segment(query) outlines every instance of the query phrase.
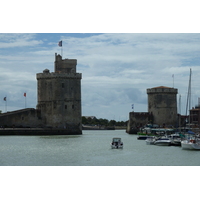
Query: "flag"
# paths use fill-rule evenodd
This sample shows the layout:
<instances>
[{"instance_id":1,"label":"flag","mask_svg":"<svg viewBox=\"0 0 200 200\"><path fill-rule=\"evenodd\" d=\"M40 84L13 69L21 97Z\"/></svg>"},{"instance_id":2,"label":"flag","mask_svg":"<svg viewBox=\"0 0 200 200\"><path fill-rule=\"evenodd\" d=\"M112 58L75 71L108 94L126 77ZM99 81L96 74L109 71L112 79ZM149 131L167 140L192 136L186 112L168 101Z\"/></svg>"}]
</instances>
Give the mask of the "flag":
<instances>
[{"instance_id":1,"label":"flag","mask_svg":"<svg viewBox=\"0 0 200 200\"><path fill-rule=\"evenodd\" d=\"M58 46L62 47L62 41L63 40L59 41Z\"/></svg>"},{"instance_id":2,"label":"flag","mask_svg":"<svg viewBox=\"0 0 200 200\"><path fill-rule=\"evenodd\" d=\"M132 109L134 109L134 104L132 104Z\"/></svg>"},{"instance_id":3,"label":"flag","mask_svg":"<svg viewBox=\"0 0 200 200\"><path fill-rule=\"evenodd\" d=\"M26 93L24 93L24 97L26 97Z\"/></svg>"},{"instance_id":4,"label":"flag","mask_svg":"<svg viewBox=\"0 0 200 200\"><path fill-rule=\"evenodd\" d=\"M174 78L174 74L173 73L172 78Z\"/></svg>"},{"instance_id":5,"label":"flag","mask_svg":"<svg viewBox=\"0 0 200 200\"><path fill-rule=\"evenodd\" d=\"M6 97L5 96L3 100L6 101Z\"/></svg>"}]
</instances>

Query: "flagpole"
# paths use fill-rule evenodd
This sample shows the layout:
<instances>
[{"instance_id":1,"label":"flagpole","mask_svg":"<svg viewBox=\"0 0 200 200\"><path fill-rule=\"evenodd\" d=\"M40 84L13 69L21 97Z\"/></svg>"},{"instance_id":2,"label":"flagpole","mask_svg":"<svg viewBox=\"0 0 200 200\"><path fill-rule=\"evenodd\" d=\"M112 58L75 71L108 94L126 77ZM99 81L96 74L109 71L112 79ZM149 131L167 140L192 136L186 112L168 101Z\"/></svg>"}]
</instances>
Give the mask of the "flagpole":
<instances>
[{"instance_id":1,"label":"flagpole","mask_svg":"<svg viewBox=\"0 0 200 200\"><path fill-rule=\"evenodd\" d=\"M24 93L25 101L25 109L26 107L26 92Z\"/></svg>"},{"instance_id":2,"label":"flagpole","mask_svg":"<svg viewBox=\"0 0 200 200\"><path fill-rule=\"evenodd\" d=\"M5 105L5 112L7 112L7 97L8 96L4 97Z\"/></svg>"},{"instance_id":3,"label":"flagpole","mask_svg":"<svg viewBox=\"0 0 200 200\"><path fill-rule=\"evenodd\" d=\"M174 87L174 74L172 75L173 79L173 89Z\"/></svg>"},{"instance_id":4,"label":"flagpole","mask_svg":"<svg viewBox=\"0 0 200 200\"><path fill-rule=\"evenodd\" d=\"M6 98L5 107L6 113L7 111L7 95Z\"/></svg>"}]
</instances>

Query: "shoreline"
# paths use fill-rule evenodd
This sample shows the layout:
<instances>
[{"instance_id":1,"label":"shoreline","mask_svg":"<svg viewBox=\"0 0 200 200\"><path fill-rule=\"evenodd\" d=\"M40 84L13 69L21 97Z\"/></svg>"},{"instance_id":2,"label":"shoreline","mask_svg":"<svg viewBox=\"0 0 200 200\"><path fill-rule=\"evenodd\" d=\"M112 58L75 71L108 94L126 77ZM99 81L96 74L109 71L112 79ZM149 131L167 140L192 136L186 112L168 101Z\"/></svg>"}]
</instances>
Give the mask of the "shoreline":
<instances>
[{"instance_id":1,"label":"shoreline","mask_svg":"<svg viewBox=\"0 0 200 200\"><path fill-rule=\"evenodd\" d=\"M15 135L33 136L38 135L82 135L82 131L80 130L71 130L55 128L0 128L0 136Z\"/></svg>"}]
</instances>

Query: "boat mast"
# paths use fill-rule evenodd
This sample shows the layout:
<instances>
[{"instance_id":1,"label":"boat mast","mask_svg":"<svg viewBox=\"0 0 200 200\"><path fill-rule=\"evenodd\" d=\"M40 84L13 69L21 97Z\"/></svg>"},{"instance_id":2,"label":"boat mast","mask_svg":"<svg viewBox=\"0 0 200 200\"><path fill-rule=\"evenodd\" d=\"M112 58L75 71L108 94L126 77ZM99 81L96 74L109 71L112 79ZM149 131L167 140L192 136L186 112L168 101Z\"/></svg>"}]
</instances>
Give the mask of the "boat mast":
<instances>
[{"instance_id":1,"label":"boat mast","mask_svg":"<svg viewBox=\"0 0 200 200\"><path fill-rule=\"evenodd\" d=\"M179 113L181 116L181 95L179 95Z\"/></svg>"},{"instance_id":2,"label":"boat mast","mask_svg":"<svg viewBox=\"0 0 200 200\"><path fill-rule=\"evenodd\" d=\"M186 116L187 116L187 112L189 109L189 125L190 123L190 114L191 100L191 76L192 72L190 67L190 75L189 79L188 92L187 99L186 112Z\"/></svg>"}]
</instances>

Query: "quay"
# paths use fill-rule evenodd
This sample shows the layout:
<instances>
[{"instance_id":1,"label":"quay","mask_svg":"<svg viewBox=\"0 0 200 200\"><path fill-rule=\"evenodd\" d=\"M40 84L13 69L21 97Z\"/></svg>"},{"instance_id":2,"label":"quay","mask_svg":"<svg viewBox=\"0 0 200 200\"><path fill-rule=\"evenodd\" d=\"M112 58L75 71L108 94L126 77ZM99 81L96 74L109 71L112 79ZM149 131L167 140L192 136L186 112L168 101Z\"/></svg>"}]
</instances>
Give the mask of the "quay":
<instances>
[{"instance_id":1,"label":"quay","mask_svg":"<svg viewBox=\"0 0 200 200\"><path fill-rule=\"evenodd\" d=\"M74 131L72 129L68 130L63 128L64 129L58 128L0 128L0 136L7 136L16 135L21 136L19 135L28 136L33 136L38 135L36 136L49 135L80 135L82 134L81 130L79 133L76 128Z\"/></svg>"}]
</instances>

